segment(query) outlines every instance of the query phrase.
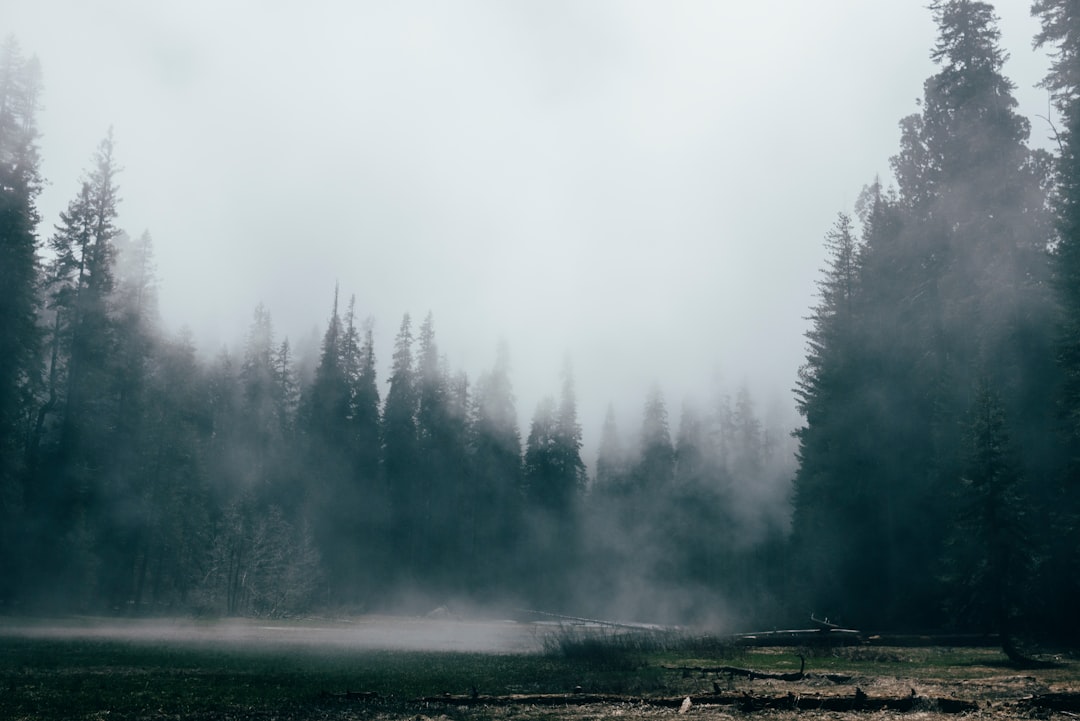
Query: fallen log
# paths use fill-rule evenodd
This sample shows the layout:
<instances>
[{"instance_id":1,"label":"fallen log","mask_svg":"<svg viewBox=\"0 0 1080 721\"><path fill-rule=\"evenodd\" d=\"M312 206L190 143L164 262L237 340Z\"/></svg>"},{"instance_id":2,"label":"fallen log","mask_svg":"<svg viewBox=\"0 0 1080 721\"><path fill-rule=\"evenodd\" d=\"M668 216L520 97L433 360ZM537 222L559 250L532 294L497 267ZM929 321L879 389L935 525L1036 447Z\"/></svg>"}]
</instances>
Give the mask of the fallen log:
<instances>
[{"instance_id":1,"label":"fallen log","mask_svg":"<svg viewBox=\"0 0 1080 721\"><path fill-rule=\"evenodd\" d=\"M827 646L854 645L864 643L863 635L859 630L838 628L828 629L815 628L811 629L794 629L736 634L731 637L732 641L737 645L744 646Z\"/></svg>"},{"instance_id":2,"label":"fallen log","mask_svg":"<svg viewBox=\"0 0 1080 721\"><path fill-rule=\"evenodd\" d=\"M799 653L800 663L800 672L776 673L764 672L745 668L729 666L703 667L673 666L665 665L661 667L667 670L676 670L686 672L690 671L702 673L711 673L726 674L732 677L737 676L746 677L751 680L760 679L791 681L799 681L805 679L805 657Z\"/></svg>"},{"instance_id":3,"label":"fallen log","mask_svg":"<svg viewBox=\"0 0 1080 721\"><path fill-rule=\"evenodd\" d=\"M1022 701L1023 705L1029 708L1063 712L1080 712L1080 693L1072 692L1056 692L1036 695Z\"/></svg>"},{"instance_id":4,"label":"fallen log","mask_svg":"<svg viewBox=\"0 0 1080 721\"><path fill-rule=\"evenodd\" d=\"M344 693L333 693L324 691L323 695L328 697L349 700L378 700L382 698L378 692L359 692L347 691Z\"/></svg>"},{"instance_id":5,"label":"fallen log","mask_svg":"<svg viewBox=\"0 0 1080 721\"><path fill-rule=\"evenodd\" d=\"M689 697L692 705L714 705L737 706L743 711L772 710L878 711L889 710L904 712L919 709L934 710L944 713L960 713L977 710L977 705L971 701L943 698L924 698L916 696L892 697L871 697L857 688L852 696L786 694L781 696L761 696L744 692L740 694L711 694L671 697L654 697L575 693L571 694L515 694L499 696L490 695L448 695L419 698L420 703L454 706L515 706L579 706L599 704L619 704L640 705L680 709Z\"/></svg>"},{"instance_id":6,"label":"fallen log","mask_svg":"<svg viewBox=\"0 0 1080 721\"><path fill-rule=\"evenodd\" d=\"M675 630L675 627L653 624L619 622L572 616L543 611L528 609L518 609L518 613L526 615L552 619L575 624L597 626L639 631L658 632Z\"/></svg>"},{"instance_id":7,"label":"fallen log","mask_svg":"<svg viewBox=\"0 0 1080 721\"><path fill-rule=\"evenodd\" d=\"M692 672L704 674L711 673L746 677L751 681L759 679L795 682L820 679L829 681L836 684L849 684L854 676L849 675L830 673L807 673L799 672L779 674L755 671L751 669L743 669L736 667L720 666L714 667L662 665L661 668L672 671L681 671L685 676Z\"/></svg>"}]
</instances>

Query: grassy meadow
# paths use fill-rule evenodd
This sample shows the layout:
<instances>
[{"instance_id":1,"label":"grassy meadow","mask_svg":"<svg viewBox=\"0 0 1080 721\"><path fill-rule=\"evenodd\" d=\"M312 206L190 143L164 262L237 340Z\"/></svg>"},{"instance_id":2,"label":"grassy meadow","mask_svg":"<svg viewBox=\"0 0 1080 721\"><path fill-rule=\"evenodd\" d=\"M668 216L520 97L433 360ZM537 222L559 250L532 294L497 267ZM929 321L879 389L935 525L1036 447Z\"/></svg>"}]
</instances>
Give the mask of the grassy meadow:
<instances>
[{"instance_id":1,"label":"grassy meadow","mask_svg":"<svg viewBox=\"0 0 1080 721\"><path fill-rule=\"evenodd\" d=\"M616 634L548 629L539 633L535 650L522 652L388 650L344 645L214 639L212 631L194 639L19 633L0 626L0 719L313 719L446 717L451 718L595 718L624 715L651 716L675 713L662 699L698 698L687 712L715 718L747 712L717 701L721 696L772 697L849 696L858 688L872 697L960 698L978 702L981 714L996 718L1014 717L1024 699L1050 692L1080 692L1080 664L1063 656L1051 668L1016 671L996 648L911 648L859 646L831 649L741 648L719 639L682 634ZM798 672L805 660L806 677L797 681L739 676L719 669L752 669L763 675ZM538 706L525 698L559 694L579 700ZM761 711L773 718L805 712ZM845 682L830 681L827 675L845 674Z\"/></svg>"}]
</instances>

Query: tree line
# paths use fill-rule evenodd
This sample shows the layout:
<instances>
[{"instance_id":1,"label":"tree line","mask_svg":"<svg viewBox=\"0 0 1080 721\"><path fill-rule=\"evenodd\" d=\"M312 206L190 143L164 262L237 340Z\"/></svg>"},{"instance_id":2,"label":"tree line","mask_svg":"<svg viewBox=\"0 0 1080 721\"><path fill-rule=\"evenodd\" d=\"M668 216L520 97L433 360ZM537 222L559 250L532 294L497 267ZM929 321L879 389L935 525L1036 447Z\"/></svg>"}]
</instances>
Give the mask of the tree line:
<instances>
[{"instance_id":1,"label":"tree line","mask_svg":"<svg viewBox=\"0 0 1080 721\"><path fill-rule=\"evenodd\" d=\"M993 8L985 2L939 0L929 5L939 31L932 55L938 71L926 80L918 112L902 119L900 149L891 161L895 186L876 181L864 189L852 216L842 212L826 235L827 258L796 393L801 414L792 536L793 555L801 569L794 593L854 625L907 629L954 628L1000 632L1004 639L1037 632L1076 637L1075 609L1080 593L1076 449L1078 406L1077 263L1075 137L1078 21L1068 2L1041 0L1032 7L1044 25L1036 41L1053 51L1054 63L1045 82L1065 127L1055 129L1058 155L1029 147L1030 121L1018 114Z\"/></svg>"},{"instance_id":2,"label":"tree line","mask_svg":"<svg viewBox=\"0 0 1080 721\"><path fill-rule=\"evenodd\" d=\"M4 256L0 478L0 601L4 608L67 611L284 615L329 608L351 611L405 607L422 610L447 601L510 604L571 612L612 612L613 596L595 584L596 563L613 577L662 580L680 588L700 544L677 545L643 563L637 544L656 543L685 524L649 505L676 487L688 503L708 497L710 522L724 517L723 493L736 479L720 462L720 444L765 462L771 450L745 390L731 412L719 398L708 417L732 416L714 439L701 420L683 422L683 435L672 441L663 397L655 390L646 404L641 443L623 444L610 420L598 464L605 470L589 489L572 369L567 361L559 392L540 401L525 435L519 428L507 346L497 347L492 368L474 380L450 369L438 346L431 313L418 326L405 313L394 341L388 379L378 379L373 324L335 290L317 356L299 359L288 339L277 339L268 307L257 305L241 351L202 361L189 334L169 338L158 325L152 236L131 237L119 227L119 168L111 130L99 146L75 196L42 244L36 202L41 186L35 123L41 71L9 39L0 68L0 143L3 201L0 235ZM729 566L751 556L745 544L707 556L715 567L700 588L721 599L720 555ZM681 553L687 560L659 570ZM671 617L687 608L669 603Z\"/></svg>"},{"instance_id":3,"label":"tree line","mask_svg":"<svg viewBox=\"0 0 1080 721\"><path fill-rule=\"evenodd\" d=\"M474 379L451 369L438 348L433 317L401 319L386 380L377 379L372 323L335 289L317 358L298 358L287 340L277 340L268 308L258 305L241 352L201 361L190 336L166 337L157 325L151 237L129 238L118 226L117 167L111 133L103 140L76 196L43 243L35 201L41 187L35 119L41 71L9 40L0 69L0 598L6 606L275 615L328 607L361 610L455 598L651 620L794 623L812 612L864 628L1074 634L1080 576L1080 162L1075 140L1080 122L1080 21L1064 0L1039 0L1032 5L1053 61L1045 82L1058 112L1053 153L1030 147L1031 122L1018 113L992 5L972 0L937 0L929 6L939 32L917 112L903 119L890 182L875 179L825 235L826 257L794 396L803 420L793 434L764 426L746 389L685 404L674 432L659 388L646 395L639 432L627 443L609 410L591 477L584 462L572 367L563 367L561 387L537 406L526 433L519 429L508 347L498 346L491 369Z\"/></svg>"}]
</instances>

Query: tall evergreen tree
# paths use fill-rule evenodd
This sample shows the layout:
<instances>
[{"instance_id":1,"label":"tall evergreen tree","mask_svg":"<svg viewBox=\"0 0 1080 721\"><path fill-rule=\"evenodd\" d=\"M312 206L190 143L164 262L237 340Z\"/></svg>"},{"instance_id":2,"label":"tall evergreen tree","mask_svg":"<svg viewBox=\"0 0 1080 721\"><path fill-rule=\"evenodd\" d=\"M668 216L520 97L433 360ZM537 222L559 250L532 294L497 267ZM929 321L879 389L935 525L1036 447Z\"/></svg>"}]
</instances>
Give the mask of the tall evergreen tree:
<instances>
[{"instance_id":1,"label":"tall evergreen tree","mask_svg":"<svg viewBox=\"0 0 1080 721\"><path fill-rule=\"evenodd\" d=\"M272 375L274 382L274 403L279 424L279 431L283 437L294 440L300 397L300 386L291 344L288 338L283 338L273 353L272 362Z\"/></svg>"},{"instance_id":2,"label":"tall evergreen tree","mask_svg":"<svg viewBox=\"0 0 1080 721\"><path fill-rule=\"evenodd\" d=\"M499 342L494 367L478 379L474 399L471 428L472 482L465 493L466 523L471 535L467 546L466 563L471 588L488 595L507 591L520 576L523 569L517 568L515 562L520 541L522 505L522 454L515 402L510 376L509 350L505 342Z\"/></svg>"},{"instance_id":3,"label":"tall evergreen tree","mask_svg":"<svg viewBox=\"0 0 1080 721\"><path fill-rule=\"evenodd\" d=\"M702 604L716 604L716 590L723 579L720 575L728 570L723 561L738 544L733 532L726 494L728 483L704 419L696 407L684 402L675 443L675 466L672 490L660 503L660 517L677 519L669 525L661 539L670 562L668 571L680 586L696 589L699 598L695 604L698 608L687 608L689 613L703 614Z\"/></svg>"},{"instance_id":4,"label":"tall evergreen tree","mask_svg":"<svg viewBox=\"0 0 1080 721\"><path fill-rule=\"evenodd\" d=\"M620 440L613 406L609 404L606 412L597 453L595 484L597 489L614 486L620 483L625 473L626 458L625 453Z\"/></svg>"},{"instance_id":5,"label":"tall evergreen tree","mask_svg":"<svg viewBox=\"0 0 1080 721\"><path fill-rule=\"evenodd\" d=\"M380 398L377 383L376 359L373 336L373 320L369 318L364 324L360 352L359 372L354 389L352 414L356 431L357 457L356 463L357 471L361 477L373 483L378 476L380 455Z\"/></svg>"},{"instance_id":6,"label":"tall evergreen tree","mask_svg":"<svg viewBox=\"0 0 1080 721\"><path fill-rule=\"evenodd\" d=\"M1013 661L1025 661L1015 644L1018 616L1026 606L1024 595L1029 585L1033 550L1024 520L1027 504L1022 492L1022 480L1017 469L1002 403L987 381L980 380L976 389L966 441L964 468L957 516L947 557L950 580L955 587L953 609L958 616L984 631L999 634L1003 648Z\"/></svg>"},{"instance_id":7,"label":"tall evergreen tree","mask_svg":"<svg viewBox=\"0 0 1080 721\"><path fill-rule=\"evenodd\" d=\"M278 467L279 459L274 456L284 440L281 432L283 421L279 404L279 395L273 326L270 313L261 302L255 309L244 350L240 371L243 423L242 451L244 458L239 470L247 477L243 485L257 488L264 494L271 481L270 474Z\"/></svg>"},{"instance_id":8,"label":"tall evergreen tree","mask_svg":"<svg viewBox=\"0 0 1080 721\"><path fill-rule=\"evenodd\" d=\"M643 500L647 503L651 497L665 492L672 481L674 470L674 448L672 443L666 406L663 395L658 387L654 387L649 393L646 400L640 442L640 456L635 473L638 485L645 495Z\"/></svg>"},{"instance_id":9,"label":"tall evergreen tree","mask_svg":"<svg viewBox=\"0 0 1080 721\"><path fill-rule=\"evenodd\" d=\"M113 334L109 303L114 286L115 241L120 232L116 226L118 195L115 179L118 168L113 157L114 145L111 129L96 153L94 167L83 182L79 195L70 203L49 243L53 256L48 278L53 309L59 318L58 338L54 339L63 352L66 373L59 442L61 454L77 464L81 462L97 465L104 450L95 435L92 420L106 415L104 405L109 387L107 369Z\"/></svg>"},{"instance_id":10,"label":"tall evergreen tree","mask_svg":"<svg viewBox=\"0 0 1080 721\"><path fill-rule=\"evenodd\" d=\"M34 453L45 456L36 465L33 481L26 489L30 515L38 526L37 540L41 557L51 560L42 567L56 569L59 575L88 580L75 584L86 592L79 602L87 606L101 600L103 591L88 579L99 565L113 560L101 556L112 509L106 482L120 406L117 402L119 377L115 367L116 321L112 309L114 287L115 242L120 233L116 225L118 198L113 140L111 129L99 147L78 195L69 205L49 242L53 255L47 274L49 309L53 315L48 382L35 423ZM57 528L69 530L66 536L56 533Z\"/></svg>"},{"instance_id":11,"label":"tall evergreen tree","mask_svg":"<svg viewBox=\"0 0 1080 721\"><path fill-rule=\"evenodd\" d=\"M429 312L420 328L417 364L417 485L412 503L419 530L417 560L431 584L442 590L452 583L454 572L452 567L454 526L458 523L456 508L459 491L461 439L455 431L450 408L450 380L440 357L435 336L433 315Z\"/></svg>"},{"instance_id":12,"label":"tall evergreen tree","mask_svg":"<svg viewBox=\"0 0 1080 721\"><path fill-rule=\"evenodd\" d=\"M338 290L335 286L333 306L323 338L319 362L308 394L305 413L308 460L307 491L311 498L309 515L318 548L324 561L329 599L336 603L351 603L358 592L358 547L360 540L358 521L364 501L355 473L355 429L352 422L353 380L359 373L359 348L352 303L343 322L339 310Z\"/></svg>"},{"instance_id":13,"label":"tall evergreen tree","mask_svg":"<svg viewBox=\"0 0 1080 721\"><path fill-rule=\"evenodd\" d=\"M393 527L391 554L396 559L403 574L402 582L415 582L418 546L419 518L414 502L417 497L418 470L417 463L417 385L414 358L414 339L410 315L406 313L402 319L395 342L389 386L383 410L383 463L391 504Z\"/></svg>"},{"instance_id":14,"label":"tall evergreen tree","mask_svg":"<svg viewBox=\"0 0 1080 721\"><path fill-rule=\"evenodd\" d=\"M32 414L31 396L40 373L37 289L40 281L37 198L42 186L38 157L36 115L41 84L40 69L35 59L25 60L14 38L8 38L0 49L0 289L0 388L0 567L0 599L9 599L18 591L17 586L24 570L21 566L24 522L24 496L22 484L26 476L24 461L28 448Z\"/></svg>"},{"instance_id":15,"label":"tall evergreen tree","mask_svg":"<svg viewBox=\"0 0 1080 721\"><path fill-rule=\"evenodd\" d=\"M795 479L795 505L793 541L808 572L805 577L813 582L813 587L800 589L802 594L821 608L819 612L836 616L844 607L844 592L864 570L855 564L867 553L854 534L868 530L852 520L874 517L873 488L867 487L868 450L861 441L861 395L865 389L859 384L861 357L857 308L861 308L861 299L856 296L859 280L859 249L850 218L842 213L825 237L827 264L818 283L818 303L810 314L811 326L807 333L807 356L795 391L798 408L806 422L797 431L800 464Z\"/></svg>"},{"instance_id":16,"label":"tall evergreen tree","mask_svg":"<svg viewBox=\"0 0 1080 721\"><path fill-rule=\"evenodd\" d=\"M1048 492L1049 541L1046 545L1050 561L1045 567L1047 571L1044 598L1055 600L1046 606L1046 614L1064 628L1070 626L1071 609L1080 595L1080 14L1069 0L1034 0L1031 11L1041 19L1041 32L1035 37L1036 45L1050 49L1052 64L1043 84L1049 91L1061 120L1057 133L1059 153L1055 160L1054 216L1057 232L1053 255L1054 285L1061 308L1057 348L1057 359L1062 372L1059 409L1063 422L1064 469L1058 476L1060 483ZM1080 631L1071 638L1080 638Z\"/></svg>"},{"instance_id":17,"label":"tall evergreen tree","mask_svg":"<svg viewBox=\"0 0 1080 721\"><path fill-rule=\"evenodd\" d=\"M552 397L546 397L539 403L532 422L524 459L525 486L530 503L534 508L543 509L557 518L564 534L570 531L571 519L575 512L578 498L585 485L585 467L580 455L582 442L580 425L578 421L572 371L568 362L564 367L562 390L558 407Z\"/></svg>"},{"instance_id":18,"label":"tall evergreen tree","mask_svg":"<svg viewBox=\"0 0 1080 721\"><path fill-rule=\"evenodd\" d=\"M109 451L101 470L102 479L98 493L103 518L98 532L100 543L102 590L111 607L126 607L137 596L134 569L146 543L150 500L147 468L154 455L147 416L150 411L151 391L158 340L157 299L152 240L148 231L134 240L121 231L115 238L115 288L109 300L112 339L107 350L105 374L109 381L112 410L104 445Z\"/></svg>"},{"instance_id":19,"label":"tall evergreen tree","mask_svg":"<svg viewBox=\"0 0 1080 721\"><path fill-rule=\"evenodd\" d=\"M377 600L381 592L387 586L393 561L389 556L389 542L392 521L387 490L381 479L381 432L380 399L377 383L376 364L373 336L373 322L369 317L362 325L358 334L359 344L355 376L350 377L351 397L350 423L353 446L352 469L352 481L359 496L357 506L346 510L352 517L352 534L341 542L355 543L357 585L353 602Z\"/></svg>"},{"instance_id":20,"label":"tall evergreen tree","mask_svg":"<svg viewBox=\"0 0 1080 721\"><path fill-rule=\"evenodd\" d=\"M1037 478L1053 477L1055 454L1045 439L1052 437L1048 413L1056 391L1051 347L1052 303L1048 293L1047 247L1049 238L1044 196L1047 162L1044 154L1028 149L1029 122L1017 113L1013 87L1002 71L1007 54L1000 48L996 17L988 3L956 0L931 4L940 34L932 55L940 70L926 82L921 134L903 142L920 146L926 157L922 187L911 187L900 172L900 202L906 202L909 215L903 235L915 261L906 297L893 300L916 310L913 391L929 401L919 414L922 440L907 447L926 447L927 461L922 467L908 465L905 492L889 511L904 519L922 511L931 529L945 529L949 516L947 488L963 469L963 420L972 402L973 379L985 373L999 390L1009 418L1015 422L1014 440L1024 449L1022 474ZM912 589L902 581L940 556L944 531L913 534L908 523L894 523L898 586ZM936 593L925 590L911 601L927 607ZM914 201L927 198L924 207Z\"/></svg>"},{"instance_id":21,"label":"tall evergreen tree","mask_svg":"<svg viewBox=\"0 0 1080 721\"><path fill-rule=\"evenodd\" d=\"M546 396L539 402L532 418L524 455L524 484L527 500L533 509L553 510L558 507L558 491L554 487L558 482L558 462L555 456L557 449L555 404L552 396Z\"/></svg>"},{"instance_id":22,"label":"tall evergreen tree","mask_svg":"<svg viewBox=\"0 0 1080 721\"><path fill-rule=\"evenodd\" d=\"M1027 149L1028 122L1016 113L992 7L972 0L945 0L930 5L940 33L931 55L939 70L925 82L922 112L902 121L901 150L892 162L900 191L892 196L875 184L861 198L862 250L853 251L850 227L845 221L834 232L820 306L815 311L808 358L798 389L800 409L807 418L800 440L795 517L796 546L815 570L821 601L853 623L929 625L938 621L943 589L932 581L943 551L951 511L952 487L962 468L962 421L971 403L971 378L986 372L1020 430L1013 437L1024 450L1025 475L1046 477L1054 466L1046 412L1054 387L1047 331L1052 310L1046 286L1045 156ZM869 576L877 579L870 593L857 596L835 592Z\"/></svg>"},{"instance_id":23,"label":"tall evergreen tree","mask_svg":"<svg viewBox=\"0 0 1080 721\"><path fill-rule=\"evenodd\" d=\"M557 415L555 433L559 479L559 506L564 517L569 517L574 513L581 494L585 490L587 479L587 469L581 456L582 440L582 428L578 420L577 403L572 365L568 358L564 364L562 372L562 385Z\"/></svg>"},{"instance_id":24,"label":"tall evergreen tree","mask_svg":"<svg viewBox=\"0 0 1080 721\"><path fill-rule=\"evenodd\" d=\"M137 462L130 472L139 475L138 483L133 483L132 503L139 511L139 525L130 549L132 557L131 607L137 611L144 609L190 608L203 602L197 598L197 587L202 580L211 539L210 527L211 507L206 456L209 406L205 373L198 363L190 335L181 335L178 339L156 342L148 362L139 436L140 444Z\"/></svg>"},{"instance_id":25,"label":"tall evergreen tree","mask_svg":"<svg viewBox=\"0 0 1080 721\"><path fill-rule=\"evenodd\" d=\"M338 290L335 286L332 312L322 340L319 360L312 383L305 398L303 413L310 442L316 445L316 453L320 454L332 448L337 456L348 447L347 426L345 422L349 415L350 394L342 350L346 333L339 311ZM335 459L333 463L338 463L340 459Z\"/></svg>"}]
</instances>

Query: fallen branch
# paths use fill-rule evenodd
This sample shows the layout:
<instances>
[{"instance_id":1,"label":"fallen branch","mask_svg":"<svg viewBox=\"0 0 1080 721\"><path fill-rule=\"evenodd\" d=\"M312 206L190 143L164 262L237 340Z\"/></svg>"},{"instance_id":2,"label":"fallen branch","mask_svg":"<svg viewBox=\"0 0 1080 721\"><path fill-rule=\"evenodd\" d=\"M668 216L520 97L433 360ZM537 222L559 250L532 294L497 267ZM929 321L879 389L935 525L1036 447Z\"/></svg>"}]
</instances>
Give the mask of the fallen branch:
<instances>
[{"instance_id":1,"label":"fallen branch","mask_svg":"<svg viewBox=\"0 0 1080 721\"><path fill-rule=\"evenodd\" d=\"M685 673L692 672L726 674L730 677L738 676L746 677L751 680L758 679L778 680L796 682L808 677L805 673L805 658L802 654L798 654L800 661L800 672L776 673L763 672L752 669L730 666L703 667L679 666L663 665L663 669L681 671ZM844 683L850 680L850 677L829 674L825 676L838 683Z\"/></svg>"},{"instance_id":2,"label":"fallen branch","mask_svg":"<svg viewBox=\"0 0 1080 721\"><path fill-rule=\"evenodd\" d=\"M747 677L751 681L759 679L772 680L779 680L793 682L821 679L837 684L845 684L852 682L853 676L833 673L805 673L801 672L778 674L774 673L758 672L751 669L743 669L736 667L721 666L717 667L675 666L665 665L660 667L666 670L681 671L685 675L691 672L724 674Z\"/></svg>"},{"instance_id":3,"label":"fallen branch","mask_svg":"<svg viewBox=\"0 0 1080 721\"><path fill-rule=\"evenodd\" d=\"M853 629L833 628L815 628L811 629L795 629L737 634L731 637L733 642L741 646L813 646L822 645L826 646L863 644L864 640L861 632Z\"/></svg>"},{"instance_id":4,"label":"fallen branch","mask_svg":"<svg viewBox=\"0 0 1080 721\"><path fill-rule=\"evenodd\" d=\"M1080 693L1070 692L1058 692L1035 695L1021 702L1030 708L1036 708L1060 712L1080 712Z\"/></svg>"},{"instance_id":5,"label":"fallen branch","mask_svg":"<svg viewBox=\"0 0 1080 721\"><path fill-rule=\"evenodd\" d=\"M893 697L869 697L857 687L853 696L810 696L791 693L781 696L759 696L745 692L741 694L708 694L695 696L661 697L641 697L604 694L515 694L500 696L478 695L446 695L420 698L421 703L455 706L578 706L598 704L620 704L643 705L677 709L683 706L687 698L695 705L734 705L745 711L776 709L792 710L861 711L893 710L903 712L919 709L933 709L943 713L959 713L976 710L977 706L974 702L943 698L923 698L915 696Z\"/></svg>"},{"instance_id":6,"label":"fallen branch","mask_svg":"<svg viewBox=\"0 0 1080 721\"><path fill-rule=\"evenodd\" d=\"M674 627L670 627L654 624L632 623L618 622L572 616L530 609L518 609L519 613L554 619L578 624L599 626L640 631L648 631L652 632L673 630Z\"/></svg>"},{"instance_id":7,"label":"fallen branch","mask_svg":"<svg viewBox=\"0 0 1080 721\"><path fill-rule=\"evenodd\" d=\"M377 700L381 699L381 695L376 692L357 692L347 691L344 693L333 693L324 691L323 695L328 697L349 700Z\"/></svg>"}]
</instances>

